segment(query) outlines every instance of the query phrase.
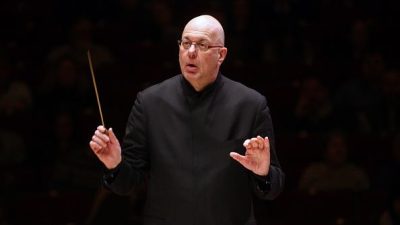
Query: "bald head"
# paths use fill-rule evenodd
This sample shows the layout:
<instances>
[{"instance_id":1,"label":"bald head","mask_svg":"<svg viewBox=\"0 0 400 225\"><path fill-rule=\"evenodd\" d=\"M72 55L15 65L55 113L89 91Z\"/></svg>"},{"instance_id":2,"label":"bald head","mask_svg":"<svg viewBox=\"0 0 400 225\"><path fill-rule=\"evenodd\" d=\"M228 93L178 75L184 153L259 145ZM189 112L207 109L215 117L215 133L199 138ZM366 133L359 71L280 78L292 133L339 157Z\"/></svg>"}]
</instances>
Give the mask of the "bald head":
<instances>
[{"instance_id":1,"label":"bald head","mask_svg":"<svg viewBox=\"0 0 400 225\"><path fill-rule=\"evenodd\" d=\"M184 29L183 34L189 32L193 32L204 33L208 35L215 43L213 44L218 44L224 46L225 37L224 36L224 31L222 26L218 20L213 17L209 15L202 15L197 17L196 17L189 21L186 25Z\"/></svg>"}]
</instances>

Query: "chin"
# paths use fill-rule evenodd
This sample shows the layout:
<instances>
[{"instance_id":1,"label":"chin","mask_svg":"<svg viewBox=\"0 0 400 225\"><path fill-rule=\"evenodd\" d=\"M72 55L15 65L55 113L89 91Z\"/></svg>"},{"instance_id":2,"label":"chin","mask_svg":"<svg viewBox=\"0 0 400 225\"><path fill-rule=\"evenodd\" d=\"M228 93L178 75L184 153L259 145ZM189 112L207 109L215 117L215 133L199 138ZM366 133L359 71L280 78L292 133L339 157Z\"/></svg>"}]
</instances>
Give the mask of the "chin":
<instances>
[{"instance_id":1,"label":"chin","mask_svg":"<svg viewBox=\"0 0 400 225\"><path fill-rule=\"evenodd\" d=\"M189 80L189 79L192 80L198 80L200 78L200 74L199 73L195 73L185 72L183 74L185 78Z\"/></svg>"}]
</instances>

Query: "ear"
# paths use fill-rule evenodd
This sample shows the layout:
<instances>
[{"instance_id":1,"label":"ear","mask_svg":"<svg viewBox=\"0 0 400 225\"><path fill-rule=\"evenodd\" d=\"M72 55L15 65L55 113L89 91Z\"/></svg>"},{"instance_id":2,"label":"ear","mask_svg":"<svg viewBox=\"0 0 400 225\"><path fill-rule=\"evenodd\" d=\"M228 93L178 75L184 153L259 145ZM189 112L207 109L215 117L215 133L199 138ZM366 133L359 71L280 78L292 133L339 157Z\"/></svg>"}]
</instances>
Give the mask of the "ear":
<instances>
[{"instance_id":1,"label":"ear","mask_svg":"<svg viewBox=\"0 0 400 225\"><path fill-rule=\"evenodd\" d=\"M223 48L220 48L219 52L218 61L219 65L221 65L225 59L227 54L228 49L225 47L221 47Z\"/></svg>"}]
</instances>

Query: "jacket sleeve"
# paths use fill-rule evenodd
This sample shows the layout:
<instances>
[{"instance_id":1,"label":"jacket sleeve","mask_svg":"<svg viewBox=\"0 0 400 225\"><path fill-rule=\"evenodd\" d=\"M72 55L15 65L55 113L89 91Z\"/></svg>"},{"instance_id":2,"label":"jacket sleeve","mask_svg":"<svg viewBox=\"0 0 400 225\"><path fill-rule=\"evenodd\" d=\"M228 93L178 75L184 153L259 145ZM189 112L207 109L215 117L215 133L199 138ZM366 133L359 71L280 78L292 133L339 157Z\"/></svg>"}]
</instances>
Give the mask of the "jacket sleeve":
<instances>
[{"instance_id":1,"label":"jacket sleeve","mask_svg":"<svg viewBox=\"0 0 400 225\"><path fill-rule=\"evenodd\" d=\"M122 162L113 170L106 171L103 177L103 182L106 187L117 194L129 194L135 186L143 182L147 175L149 168L149 157L147 149L146 130L146 120L144 112L144 106L141 93L139 93L130 113L126 127L126 130L122 145Z\"/></svg>"},{"instance_id":2,"label":"jacket sleeve","mask_svg":"<svg viewBox=\"0 0 400 225\"><path fill-rule=\"evenodd\" d=\"M261 177L254 174L253 173L251 177L253 189L256 196L262 199L272 200L276 198L280 194L283 189L285 177L285 175L282 170L276 153L275 146L275 141L272 121L269 108L267 102L264 97L261 101L257 115L255 121L254 127L254 131L253 135L255 136L259 135L263 137L268 136L270 143L270 157L271 161L268 175L265 177Z\"/></svg>"}]
</instances>

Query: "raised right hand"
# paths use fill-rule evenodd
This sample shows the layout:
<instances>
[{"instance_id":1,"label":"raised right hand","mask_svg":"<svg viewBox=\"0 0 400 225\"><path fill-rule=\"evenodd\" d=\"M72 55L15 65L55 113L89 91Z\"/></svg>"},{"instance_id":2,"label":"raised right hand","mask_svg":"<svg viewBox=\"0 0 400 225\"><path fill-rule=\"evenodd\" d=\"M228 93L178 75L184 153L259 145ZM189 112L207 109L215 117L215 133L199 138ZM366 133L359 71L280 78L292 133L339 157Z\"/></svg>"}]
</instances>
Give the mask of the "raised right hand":
<instances>
[{"instance_id":1,"label":"raised right hand","mask_svg":"<svg viewBox=\"0 0 400 225\"><path fill-rule=\"evenodd\" d=\"M109 169L112 169L118 166L118 165L122 160L120 143L113 132L112 128L106 130L106 128L100 125L94 133L91 140L89 144L90 147L103 164Z\"/></svg>"}]
</instances>

